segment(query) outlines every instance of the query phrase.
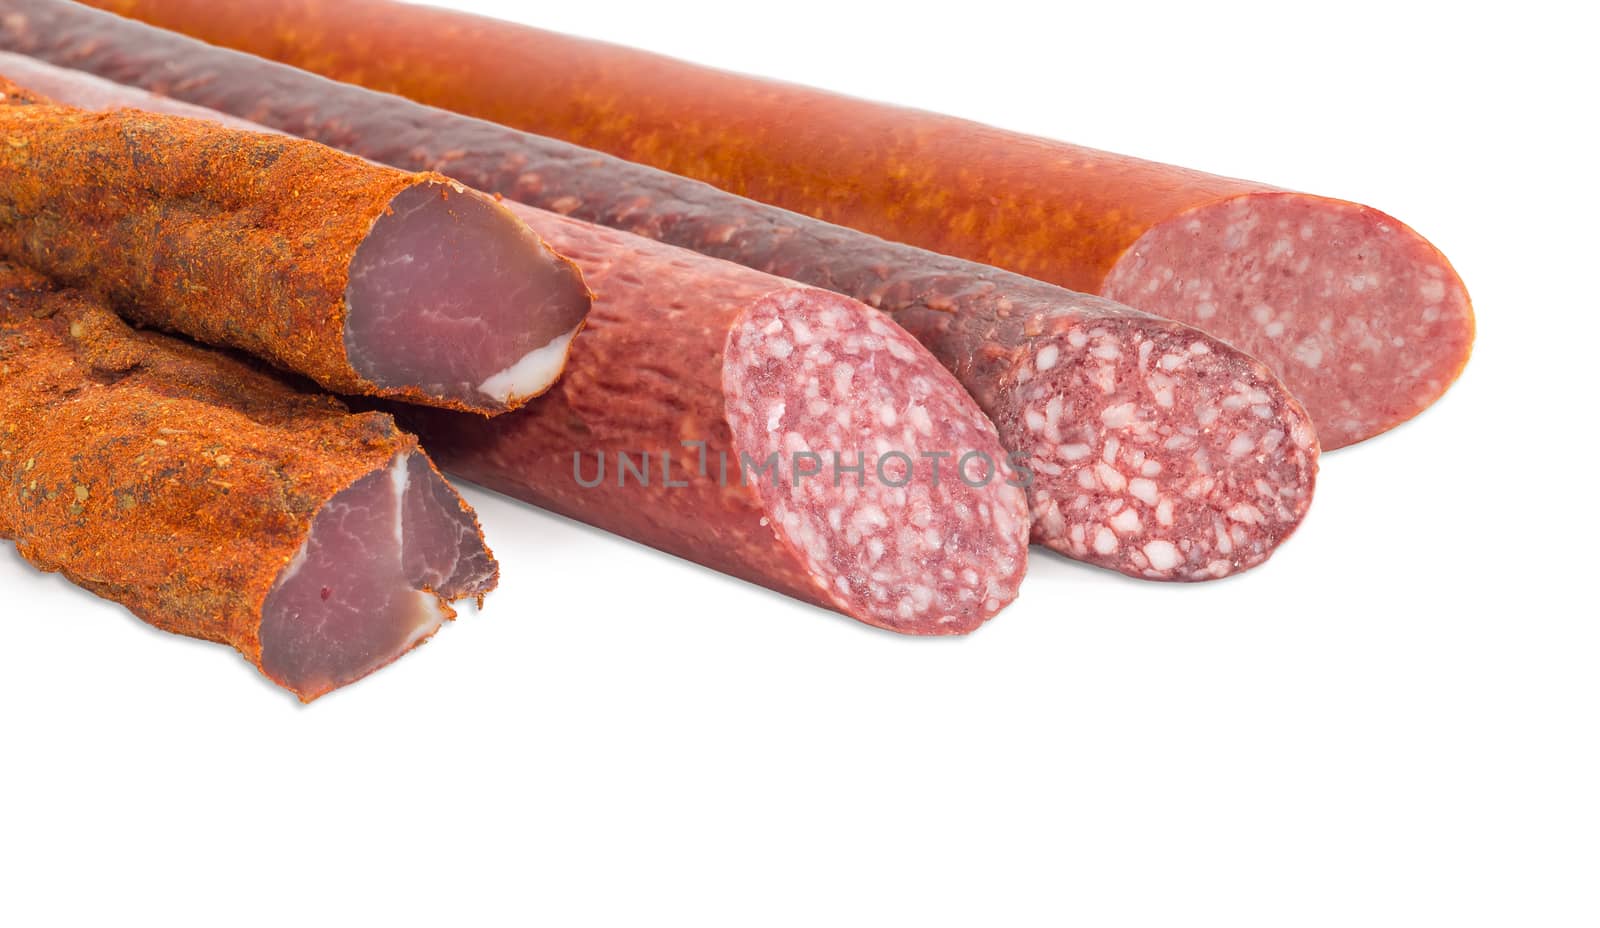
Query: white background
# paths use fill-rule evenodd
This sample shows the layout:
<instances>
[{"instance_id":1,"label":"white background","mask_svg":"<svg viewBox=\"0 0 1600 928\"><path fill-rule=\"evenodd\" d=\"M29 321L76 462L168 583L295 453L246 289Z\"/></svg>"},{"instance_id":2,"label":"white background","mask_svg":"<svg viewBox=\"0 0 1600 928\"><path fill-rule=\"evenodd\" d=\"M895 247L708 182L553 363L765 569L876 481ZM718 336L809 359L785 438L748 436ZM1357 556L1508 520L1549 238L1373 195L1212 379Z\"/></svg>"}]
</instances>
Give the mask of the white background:
<instances>
[{"instance_id":1,"label":"white background","mask_svg":"<svg viewBox=\"0 0 1600 928\"><path fill-rule=\"evenodd\" d=\"M469 491L506 570L502 589L411 657L305 709L222 647L170 637L0 550L0 922L23 925L157 914L166 923L856 925L1593 926L1600 923L1600 642L1591 590L1596 565L1596 199L1591 132L1597 83L1584 29L1550 5L1261 4L1026 4L480 3L452 5L1138 155L1368 202L1409 222L1451 256L1475 299L1480 333L1471 366L1446 399L1403 429L1324 458L1316 503L1299 534L1264 567L1223 583L1179 586L1144 584L1037 552L1021 601L967 640L916 640L876 631L484 492Z\"/></svg>"}]
</instances>

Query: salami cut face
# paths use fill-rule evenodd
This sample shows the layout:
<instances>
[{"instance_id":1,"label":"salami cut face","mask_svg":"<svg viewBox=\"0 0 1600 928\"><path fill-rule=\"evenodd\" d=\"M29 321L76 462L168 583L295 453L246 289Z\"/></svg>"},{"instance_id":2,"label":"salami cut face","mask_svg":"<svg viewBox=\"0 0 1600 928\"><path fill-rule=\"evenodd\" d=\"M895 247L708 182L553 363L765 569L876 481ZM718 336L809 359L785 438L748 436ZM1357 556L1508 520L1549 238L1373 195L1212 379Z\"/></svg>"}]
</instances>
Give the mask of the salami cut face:
<instances>
[{"instance_id":1,"label":"salami cut face","mask_svg":"<svg viewBox=\"0 0 1600 928\"><path fill-rule=\"evenodd\" d=\"M0 104L0 131L15 141L0 152L0 251L71 285L101 289L125 314L215 345L246 350L337 391L388 397L494 414L546 390L561 370L571 340L587 312L589 296L577 271L494 201L437 175L411 174L381 167L304 140L245 131L204 121L130 110L93 112L8 96Z\"/></svg>"},{"instance_id":2,"label":"salami cut face","mask_svg":"<svg viewBox=\"0 0 1600 928\"><path fill-rule=\"evenodd\" d=\"M693 65L651 53L457 12L383 0L265 0L223 5L209 0L89 0L91 4L222 45L681 174L778 207L1122 302L1204 328L1264 361L1312 413L1325 448L1337 448L1393 428L1437 400L1466 364L1474 328L1462 282L1435 248L1403 223L1355 204L1013 133L954 118ZM33 30L56 38L28 42L61 63L128 61L129 49L108 50L101 43L116 30L57 0L0 0L0 5L35 9ZM158 79L179 96L220 94L209 77ZM554 199L579 193L535 171ZM473 187L495 188L451 171ZM351 127L330 121L329 132Z\"/></svg>"},{"instance_id":3,"label":"salami cut face","mask_svg":"<svg viewBox=\"0 0 1600 928\"><path fill-rule=\"evenodd\" d=\"M1432 404L1453 381L1472 344L1472 316L1467 293L1441 253L1397 221L1371 208L1285 192L1270 192L1219 200L1150 226L1113 266L1100 290L1110 298L1226 335L1233 344L1268 362L1314 415L1324 445L1337 448L1385 430Z\"/></svg>"},{"instance_id":4,"label":"salami cut face","mask_svg":"<svg viewBox=\"0 0 1600 928\"><path fill-rule=\"evenodd\" d=\"M1158 580L1215 580L1262 563L1302 519L1315 477L1316 443L1309 419L1261 370L1181 326L1154 327L1136 318L1065 316L1040 321L1047 332L1032 341L1004 382L1011 395L997 424L1009 447L1025 449L1037 475L1032 503L1035 537L1075 558ZM1192 411L1192 416L1172 416L1176 409Z\"/></svg>"},{"instance_id":5,"label":"salami cut face","mask_svg":"<svg viewBox=\"0 0 1600 928\"><path fill-rule=\"evenodd\" d=\"M1002 442L1023 461L1039 463L1029 484L1034 540L1061 553L1145 579L1208 579L1258 563L1293 532L1311 501L1318 452L1304 411L1258 361L1195 329L1005 272L867 236L723 193L705 185L557 142L385 96L78 8L83 15L145 38L141 43L97 41L85 61L114 74L254 114L368 156L410 166L437 165L494 191L856 297L889 313L948 367L1001 429ZM32 60L3 56L0 64L66 100L203 113L194 107ZM1178 345L1204 362L1184 366L1193 376L1157 371L1149 389L1142 373L1157 345ZM1152 541L1167 541L1183 552L1178 564L1156 568L1142 548ZM1138 453L1129 495L1107 468L1128 467L1117 455ZM549 214L511 206L543 233ZM1064 410L1073 410L1075 441L1059 440ZM1245 442L1273 441L1286 437L1273 451L1241 452ZM1252 415L1234 416L1241 383ZM181 73L154 61L161 54L184 64ZM1227 516L1254 512L1264 517L1244 524Z\"/></svg>"},{"instance_id":6,"label":"salami cut face","mask_svg":"<svg viewBox=\"0 0 1600 928\"><path fill-rule=\"evenodd\" d=\"M940 369L928 366L925 351L890 322L814 291L793 290L758 302L730 329L722 377L734 447L754 460L775 459L772 477L755 481L766 517L841 611L883 627L929 634L966 631L1014 597L1023 562L1027 522L1022 493L1004 483L1016 479L999 449L992 426Z\"/></svg>"},{"instance_id":7,"label":"salami cut face","mask_svg":"<svg viewBox=\"0 0 1600 928\"><path fill-rule=\"evenodd\" d=\"M472 512L431 466L414 439L381 413L356 414L326 395L305 393L234 357L151 331L133 331L96 295L57 287L31 271L0 261L0 423L0 537L14 539L22 557L128 609L145 621L166 631L229 644L276 682L306 702L354 681L404 655L453 615L449 602L485 596L499 576Z\"/></svg>"}]
</instances>

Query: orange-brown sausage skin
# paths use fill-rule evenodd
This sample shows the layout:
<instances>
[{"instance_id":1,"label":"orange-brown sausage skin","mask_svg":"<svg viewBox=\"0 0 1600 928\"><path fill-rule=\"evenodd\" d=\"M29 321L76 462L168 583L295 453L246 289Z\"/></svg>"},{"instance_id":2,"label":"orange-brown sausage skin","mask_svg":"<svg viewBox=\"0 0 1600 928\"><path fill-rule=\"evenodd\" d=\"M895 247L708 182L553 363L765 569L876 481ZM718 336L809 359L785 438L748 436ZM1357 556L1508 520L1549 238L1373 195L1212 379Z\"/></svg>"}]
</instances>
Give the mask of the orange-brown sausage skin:
<instances>
[{"instance_id":1,"label":"orange-brown sausage skin","mask_svg":"<svg viewBox=\"0 0 1600 928\"><path fill-rule=\"evenodd\" d=\"M1464 367L1474 334L1470 303L1459 279L1438 250L1393 218L1365 207L991 128L968 121L700 67L649 53L448 11L375 0L271 0L223 5L208 0L90 0L92 5L347 81L577 143L701 180L752 198L931 250L999 266L1207 329L1266 362L1311 411L1326 449L1365 439L1407 420L1440 397ZM1235 238L1248 239L1244 257L1211 246ZM1318 219L1304 240L1296 237L1304 213ZM1210 280L1213 294L1184 288L1192 280Z\"/></svg>"}]
</instances>

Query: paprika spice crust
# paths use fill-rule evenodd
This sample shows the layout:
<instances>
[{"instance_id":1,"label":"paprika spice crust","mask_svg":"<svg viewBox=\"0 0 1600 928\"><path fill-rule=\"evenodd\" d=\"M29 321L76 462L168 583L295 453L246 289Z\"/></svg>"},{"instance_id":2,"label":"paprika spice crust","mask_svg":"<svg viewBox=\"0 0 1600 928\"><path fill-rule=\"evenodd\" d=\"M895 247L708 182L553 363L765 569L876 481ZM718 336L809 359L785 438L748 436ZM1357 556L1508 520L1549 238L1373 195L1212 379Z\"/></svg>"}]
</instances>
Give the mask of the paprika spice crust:
<instances>
[{"instance_id":1,"label":"paprika spice crust","mask_svg":"<svg viewBox=\"0 0 1600 928\"><path fill-rule=\"evenodd\" d=\"M138 111L87 112L53 103L7 83L0 114L0 253L69 286L97 290L129 319L256 355L332 390L491 414L517 407L553 383L591 301L578 270L492 200L433 173L410 173L379 166L304 140Z\"/></svg>"},{"instance_id":2,"label":"paprika spice crust","mask_svg":"<svg viewBox=\"0 0 1600 928\"><path fill-rule=\"evenodd\" d=\"M413 439L382 413L353 414L331 396L301 392L248 362L162 334L132 329L93 294L58 287L30 270L0 260L0 537L14 540L21 555L43 571L58 572L95 594L122 604L145 622L170 632L230 644L276 682L308 701L386 664L431 634L452 612L445 601L486 595L498 575L470 508L439 479ZM277 610L278 643L262 630L268 600L295 593L295 577L332 549L307 545L328 512L360 502L349 491L375 476L384 481L402 465L433 494L448 493L444 532L425 519L406 523L406 555L423 551L413 540L439 534L466 568L433 578L427 589L397 589L393 575L382 573L383 551L348 565L351 605L365 607L362 619L310 635L314 616L304 610ZM263 653L291 638L301 650L287 661ZM391 600L357 594L357 587L371 579ZM351 658L355 640L382 645L359 659Z\"/></svg>"}]
</instances>

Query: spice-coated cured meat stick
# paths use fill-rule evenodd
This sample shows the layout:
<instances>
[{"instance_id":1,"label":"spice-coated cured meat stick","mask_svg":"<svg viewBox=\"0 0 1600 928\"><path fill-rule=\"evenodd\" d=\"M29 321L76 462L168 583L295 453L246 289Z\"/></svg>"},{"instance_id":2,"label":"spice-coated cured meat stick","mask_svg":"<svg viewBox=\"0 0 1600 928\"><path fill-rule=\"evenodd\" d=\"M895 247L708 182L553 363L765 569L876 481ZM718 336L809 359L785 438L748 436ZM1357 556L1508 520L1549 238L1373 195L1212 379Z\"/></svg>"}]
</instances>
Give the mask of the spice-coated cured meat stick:
<instances>
[{"instance_id":1,"label":"spice-coated cured meat stick","mask_svg":"<svg viewBox=\"0 0 1600 928\"><path fill-rule=\"evenodd\" d=\"M1419 413L1445 392L1466 363L1473 335L1471 304L1459 278L1438 250L1402 223L1369 207L1005 131L955 118L702 67L650 53L457 12L389 0L253 0L90 0L90 4L326 75L578 144L708 182L754 199L943 253L994 265L1204 328L1267 363L1311 413L1324 449L1338 448L1385 431Z\"/></svg>"},{"instance_id":2,"label":"spice-coated cured meat stick","mask_svg":"<svg viewBox=\"0 0 1600 928\"><path fill-rule=\"evenodd\" d=\"M0 252L69 285L100 290L129 317L219 346L243 349L338 392L372 395L495 414L544 391L559 374L573 334L581 325L591 299L577 271L493 200L436 175L408 173L370 163L312 142L168 116L128 111L99 113L43 102L13 103L0 109Z\"/></svg>"},{"instance_id":3,"label":"spice-coated cured meat stick","mask_svg":"<svg viewBox=\"0 0 1600 928\"><path fill-rule=\"evenodd\" d=\"M440 166L470 185L857 297L888 312L950 367L996 424L1007 447L1024 455L1035 470L1030 495L1034 540L1075 558L1145 578L1187 580L1219 578L1260 563L1297 527L1311 500L1317 451L1305 412L1260 363L1197 330L1002 271L888 242L726 194L706 185L559 142L344 84L75 5L46 2L0 21L0 44L249 117L400 167ZM86 105L174 106L171 100L141 102L115 89L13 55L4 65Z\"/></svg>"},{"instance_id":4,"label":"spice-coated cured meat stick","mask_svg":"<svg viewBox=\"0 0 1600 928\"><path fill-rule=\"evenodd\" d=\"M910 634L936 635L968 633L1015 598L1026 567L1028 523L1023 473L1012 470L991 422L934 357L887 318L854 300L634 236L512 203L513 212L581 268L596 297L587 325L575 340L567 372L550 391L521 410L492 418L418 407L393 407L443 467L466 479L879 627ZM81 73L7 59L0 71L62 99L162 108L173 103Z\"/></svg>"},{"instance_id":5,"label":"spice-coated cured meat stick","mask_svg":"<svg viewBox=\"0 0 1600 928\"><path fill-rule=\"evenodd\" d=\"M498 571L471 510L441 478L412 438L381 413L354 414L326 395L304 393L245 361L156 332L131 330L97 295L61 288L30 270L0 260L0 537L14 540L22 557L132 611L158 629L231 645L275 682L307 702L390 663L433 634L453 614L449 601L482 597L494 587Z\"/></svg>"}]
</instances>

